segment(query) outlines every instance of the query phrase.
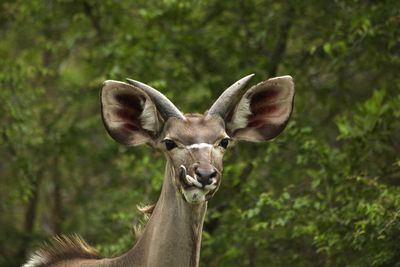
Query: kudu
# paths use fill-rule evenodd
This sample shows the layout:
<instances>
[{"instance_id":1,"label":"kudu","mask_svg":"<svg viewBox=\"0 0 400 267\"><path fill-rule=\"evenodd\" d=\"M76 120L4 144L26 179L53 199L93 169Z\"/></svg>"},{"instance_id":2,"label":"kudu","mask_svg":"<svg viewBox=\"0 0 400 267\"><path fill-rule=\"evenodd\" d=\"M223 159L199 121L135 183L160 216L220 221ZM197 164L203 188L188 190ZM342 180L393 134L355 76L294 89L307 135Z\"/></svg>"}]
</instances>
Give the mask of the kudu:
<instances>
[{"instance_id":1,"label":"kudu","mask_svg":"<svg viewBox=\"0 0 400 267\"><path fill-rule=\"evenodd\" d=\"M102 89L101 98L102 117L107 131L116 141L129 146L147 143L164 152L167 161L164 180L160 197L153 209L148 222L142 234L132 249L120 256L109 258L102 258L78 236L56 238L50 246L35 253L24 267L55 266L138 266L159 267L198 266L199 262L202 228L208 200L215 194L221 182L222 160L225 150L237 140L256 141L268 140L276 136L284 129L292 112L294 93L294 85L290 76L277 77L262 82L245 91L243 90L253 75L249 75L236 82L225 91L205 114L182 114L163 94L151 87L140 82L128 79L128 83L116 81L106 81Z\"/></svg>"}]
</instances>

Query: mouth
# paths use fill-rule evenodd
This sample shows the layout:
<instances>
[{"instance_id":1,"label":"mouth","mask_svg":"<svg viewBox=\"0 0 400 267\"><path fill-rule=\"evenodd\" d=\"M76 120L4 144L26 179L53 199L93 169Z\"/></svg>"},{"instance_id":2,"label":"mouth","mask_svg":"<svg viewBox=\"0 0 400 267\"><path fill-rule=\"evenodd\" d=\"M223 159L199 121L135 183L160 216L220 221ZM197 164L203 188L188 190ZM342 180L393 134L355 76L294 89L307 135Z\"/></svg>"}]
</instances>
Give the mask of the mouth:
<instances>
[{"instance_id":1,"label":"mouth","mask_svg":"<svg viewBox=\"0 0 400 267\"><path fill-rule=\"evenodd\" d=\"M197 204L203 202L207 200L210 192L217 188L217 180L213 177L212 183L207 185L202 185L197 179L197 177L193 177L188 174L185 166L181 165L179 168L179 178L181 185L182 183L181 191L186 201L193 204Z\"/></svg>"}]
</instances>

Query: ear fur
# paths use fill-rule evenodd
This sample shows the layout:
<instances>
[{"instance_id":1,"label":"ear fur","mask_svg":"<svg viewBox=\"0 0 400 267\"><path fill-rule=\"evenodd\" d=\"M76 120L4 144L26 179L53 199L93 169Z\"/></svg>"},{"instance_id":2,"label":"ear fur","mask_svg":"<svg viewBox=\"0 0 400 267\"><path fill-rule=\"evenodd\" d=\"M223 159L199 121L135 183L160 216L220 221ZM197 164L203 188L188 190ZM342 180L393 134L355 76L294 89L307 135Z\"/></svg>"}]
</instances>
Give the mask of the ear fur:
<instances>
[{"instance_id":1,"label":"ear fur","mask_svg":"<svg viewBox=\"0 0 400 267\"><path fill-rule=\"evenodd\" d=\"M236 106L227 122L227 129L233 137L238 140L257 141L261 141L271 139L278 135L285 127L291 115L293 107L293 101L295 92L294 88L294 84L291 76L283 76L272 78L262 82L250 88L242 97Z\"/></svg>"},{"instance_id":2,"label":"ear fur","mask_svg":"<svg viewBox=\"0 0 400 267\"><path fill-rule=\"evenodd\" d=\"M140 89L136 87L122 82L109 80L104 82L101 94L101 102L102 118L106 128L110 135L117 141L126 145L137 145L145 143L151 143L154 136L161 129L162 120L159 115L153 102L147 94Z\"/></svg>"}]
</instances>

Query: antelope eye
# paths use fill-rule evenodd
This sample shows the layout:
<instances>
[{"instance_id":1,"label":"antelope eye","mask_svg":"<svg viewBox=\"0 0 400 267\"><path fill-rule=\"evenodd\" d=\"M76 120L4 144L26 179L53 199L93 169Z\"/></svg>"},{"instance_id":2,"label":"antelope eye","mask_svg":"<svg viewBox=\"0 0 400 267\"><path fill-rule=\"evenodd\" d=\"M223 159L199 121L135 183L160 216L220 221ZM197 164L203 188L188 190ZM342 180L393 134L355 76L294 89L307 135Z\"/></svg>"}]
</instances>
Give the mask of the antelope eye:
<instances>
[{"instance_id":1,"label":"antelope eye","mask_svg":"<svg viewBox=\"0 0 400 267\"><path fill-rule=\"evenodd\" d=\"M168 151L172 150L173 148L177 147L177 144L173 141L169 139L165 139L167 140L164 140L165 146Z\"/></svg>"},{"instance_id":2,"label":"antelope eye","mask_svg":"<svg viewBox=\"0 0 400 267\"><path fill-rule=\"evenodd\" d=\"M219 146L223 147L225 149L228 147L230 139L229 138L225 138L221 140L219 144Z\"/></svg>"}]
</instances>

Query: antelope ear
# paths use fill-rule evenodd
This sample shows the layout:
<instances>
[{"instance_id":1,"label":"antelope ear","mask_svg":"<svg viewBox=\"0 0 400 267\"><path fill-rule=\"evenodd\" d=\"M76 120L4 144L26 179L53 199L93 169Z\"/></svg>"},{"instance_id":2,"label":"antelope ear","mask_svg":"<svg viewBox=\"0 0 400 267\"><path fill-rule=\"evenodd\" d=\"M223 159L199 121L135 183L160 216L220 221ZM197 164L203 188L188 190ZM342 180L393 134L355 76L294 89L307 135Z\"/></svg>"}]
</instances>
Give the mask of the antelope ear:
<instances>
[{"instance_id":1,"label":"antelope ear","mask_svg":"<svg viewBox=\"0 0 400 267\"><path fill-rule=\"evenodd\" d=\"M156 106L148 95L140 89L134 86L122 82L109 80L104 82L101 94L101 105L102 117L105 127L112 138L121 143L127 145L137 145L145 143L151 143L154 136L158 133L163 122L157 111Z\"/></svg>"},{"instance_id":2,"label":"antelope ear","mask_svg":"<svg viewBox=\"0 0 400 267\"><path fill-rule=\"evenodd\" d=\"M291 115L293 107L294 93L294 84L291 76L282 76L280 77L272 78L262 82L250 88L242 97L227 120L227 129L233 138L238 140L257 141L261 141L271 139L281 133L285 127Z\"/></svg>"}]
</instances>

